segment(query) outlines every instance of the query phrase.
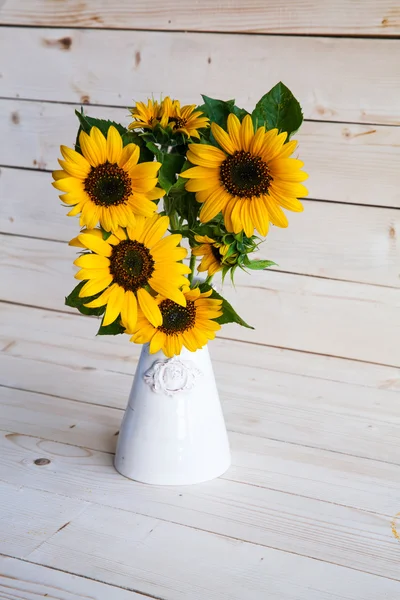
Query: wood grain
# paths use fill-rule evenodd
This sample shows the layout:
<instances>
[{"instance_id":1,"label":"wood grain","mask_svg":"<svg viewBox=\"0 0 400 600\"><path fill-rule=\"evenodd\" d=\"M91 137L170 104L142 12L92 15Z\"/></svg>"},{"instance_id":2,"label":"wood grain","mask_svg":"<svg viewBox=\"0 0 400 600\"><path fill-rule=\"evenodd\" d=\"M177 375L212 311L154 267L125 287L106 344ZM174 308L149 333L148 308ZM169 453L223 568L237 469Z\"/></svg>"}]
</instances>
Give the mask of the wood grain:
<instances>
[{"instance_id":1,"label":"wood grain","mask_svg":"<svg viewBox=\"0 0 400 600\"><path fill-rule=\"evenodd\" d=\"M270 597L281 600L314 600L338 598L358 599L351 591L363 592L363 599L373 600L378 591L393 599L400 588L398 581L389 580L356 570L314 560L310 564L310 558L261 545L242 541L235 536L229 537L133 513L81 501L81 513L67 521L57 532L53 532L34 550L26 556L29 561L94 579L168 600L180 597L194 599L205 597L217 600L225 598L229 580L229 597L236 600L246 597L254 600L262 597L268 592ZM72 501L64 496L22 487L27 512L34 518L37 503L47 506L51 502L64 506ZM396 548L397 541L379 535L379 530L384 527L384 519L379 519L368 513L360 513L360 523L365 528L368 521L375 524L376 532L371 532L374 540L378 535L380 554L373 563L377 571L380 566L380 557ZM309 515L314 528L308 527L309 536L313 530L318 538L318 526L324 527L322 514L321 522L314 513ZM15 487L7 496L13 502L20 491ZM304 575L311 568L314 575L312 581L305 580ZM241 530L232 520L229 525L234 532ZM196 521L202 518L201 512L192 514ZM368 553L358 552L360 563ZM206 521L218 523L205 513ZM289 535L290 544L294 549L296 542ZM225 510L235 510L228 501ZM16 554L16 559L24 552L25 548ZM203 575L203 569L208 574L206 579ZM354 532L359 531L355 523ZM287 522L283 511L283 521Z\"/></svg>"},{"instance_id":2,"label":"wood grain","mask_svg":"<svg viewBox=\"0 0 400 600\"><path fill-rule=\"evenodd\" d=\"M392 535L389 516L371 513L299 496L224 480L218 480L194 487L189 493L186 487L152 488L126 481L112 469L112 456L99 455L91 462L89 450L16 435L8 436L12 446L20 447L19 461L30 466L26 469L25 490L33 482L36 491L42 488L42 478L46 488L55 474L62 474L51 487L51 492L61 497L65 494L72 495L75 500L88 498L92 505L87 505L81 520L78 515L65 527L49 538L30 554L29 558L47 564L58 552L65 553L74 534L79 542L74 545L86 554L78 526L90 536L94 514L110 515L99 523L104 536L116 534L111 524L115 516L119 521L119 513L125 514L129 533L123 541L129 548L131 544L142 546L136 537L141 529L142 516L158 520L154 529L167 528L172 524L194 529L192 533L202 537L199 531L210 532L262 546L330 562L349 568L398 579L397 558L398 542ZM23 470L8 475L15 460L9 460L17 452L6 449L6 458L1 465L1 475L5 480L22 481ZM89 562L99 555L112 561L115 557L115 544L97 546ZM47 468L39 468L32 461L39 451L51 461ZM187 535L187 529L173 526L179 534ZM398 500L393 497L393 511L397 510ZM129 521L136 522L135 529L129 529ZM237 546L232 555L233 560L238 553ZM128 484L131 491L124 497ZM69 464L69 468L62 468L63 463ZM135 588L141 591L148 591L139 586ZM77 572L74 564L71 572ZM32 474L38 471L33 481ZM64 530L70 532L65 537Z\"/></svg>"},{"instance_id":3,"label":"wood grain","mask_svg":"<svg viewBox=\"0 0 400 600\"><path fill-rule=\"evenodd\" d=\"M245 273L238 273L235 290L226 284L223 289L224 296L233 304L239 313L255 327L254 331L231 324L224 326L221 334L225 337L312 352L362 360L396 366L400 366L400 347L398 343L400 328L398 313L400 302L400 289L312 278L269 271L254 273L251 277ZM0 265L3 273L0 295L1 300L60 310L75 311L64 305L64 297L69 293L74 285L72 262L76 255L74 249L63 243L3 235L0 238L3 250L0 259ZM96 333L98 324L95 319L91 319L92 334ZM129 345L128 337L120 341Z\"/></svg>"},{"instance_id":4,"label":"wood grain","mask_svg":"<svg viewBox=\"0 0 400 600\"><path fill-rule=\"evenodd\" d=\"M400 175L397 167L400 161L400 128L384 126L355 125L312 121L304 123L297 137L299 144L296 154L305 164L304 169L309 175L307 185L310 198L353 203L400 207ZM75 107L70 105L12 100L0 100L0 135L5 139L13 140L13 144L3 144L0 149L0 165L45 169L60 168L56 159L60 157L59 144L73 146L76 137L77 121L74 111ZM89 106L84 109L90 116L109 119L128 125L127 109Z\"/></svg>"},{"instance_id":5,"label":"wood grain","mask_svg":"<svg viewBox=\"0 0 400 600\"><path fill-rule=\"evenodd\" d=\"M15 486L2 480L0 487L0 554L8 554L22 558L26 557L38 547L49 537L53 536L66 523L85 509L88 503L71 498L46 495L36 490L27 490L21 485ZM35 465L36 469L40 468Z\"/></svg>"},{"instance_id":6,"label":"wood grain","mask_svg":"<svg viewBox=\"0 0 400 600\"><path fill-rule=\"evenodd\" d=\"M400 387L400 370L239 343L219 339L212 347L214 366L228 428L232 431L398 464L399 413L396 401ZM1 324L2 369L1 384L81 402L103 405L96 418L98 441L88 433L86 445L103 450L100 438L111 437L118 431L120 416L111 417L108 407L125 409L139 352L136 346L126 347L119 338L90 338L90 319L11 306L5 308ZM50 427L49 438L61 441L81 442L79 429L87 430L85 411L80 405L70 404L70 417L65 419L62 411L57 410L58 428L52 416L46 417L48 399L33 396L31 409L26 395L3 390L2 397L7 409L0 428L11 429L25 423L22 433L40 435L40 422ZM17 320L22 334L16 335L13 325ZM236 374L232 382L232 371Z\"/></svg>"},{"instance_id":7,"label":"wood grain","mask_svg":"<svg viewBox=\"0 0 400 600\"><path fill-rule=\"evenodd\" d=\"M382 124L400 124L400 112L398 100L399 82L400 46L396 40L242 35L174 32L140 32L79 29L4 28L0 41L1 96L8 97L127 106L152 94L173 94L185 103L200 102L199 93L225 98L236 97L238 105L251 109L261 96L281 79L300 100L306 118L321 120ZM19 51L14 51L17 38ZM29 55L29 70L25 57Z\"/></svg>"},{"instance_id":8,"label":"wood grain","mask_svg":"<svg viewBox=\"0 0 400 600\"><path fill-rule=\"evenodd\" d=\"M279 2L265 2L258 0L245 4L237 0L219 0L217 11L213 0L202 0L201 9L189 1L179 2L175 0L164 2L154 0L150 5L142 0L133 3L128 0L120 0L110 3L105 0L85 4L77 0L70 0L66 3L50 3L43 0L6 0L0 11L0 24L97 28L107 28L203 31L236 32L353 35L395 35L400 33L400 18L399 11L390 0L382 0L378 3L373 0L359 0L349 3L344 0L340 0L333 5L320 0L288 0L283 8Z\"/></svg>"},{"instance_id":9,"label":"wood grain","mask_svg":"<svg viewBox=\"0 0 400 600\"><path fill-rule=\"evenodd\" d=\"M305 200L303 213L289 213L289 229L272 228L266 240L260 247L257 257L275 260L278 264L277 270L350 281L400 287L399 267L400 257L400 210L325 203ZM68 218L55 190L50 184L50 175L45 172L24 171L3 167L0 172L0 232L61 241L69 241L80 231L78 218Z\"/></svg>"},{"instance_id":10,"label":"wood grain","mask_svg":"<svg viewBox=\"0 0 400 600\"><path fill-rule=\"evenodd\" d=\"M162 487L150 503L148 490L141 491L143 487L125 480L123 489L114 494L115 476L109 454L114 454L122 413L119 409L86 404L57 397L9 388L0 388L0 396L3 408L0 429L14 432L19 443L9 443L9 438L4 438L2 453L10 458L3 465L13 465L13 478L7 475L11 482L17 482L22 477L25 484L37 487L39 480L41 489L52 491L53 481L52 471L31 469L29 461L25 461L26 452L37 453L41 450L52 462L56 461L58 472L64 484L56 490L61 493L69 488L74 490L73 496L94 501L108 506L137 511L150 516L165 518L165 508L160 512L159 503L173 503L177 498L176 491ZM234 463L222 479L251 485L389 516L397 513L400 476L398 465L322 449L303 446L298 444L258 437L253 433L246 434L229 431ZM242 418L235 414L228 424L240 429L243 421L252 417L244 405ZM59 443L82 446L87 450L84 458L73 459L73 452ZM190 509L189 503L197 491L194 487L190 494L182 494L178 509ZM225 411L229 414L228 399L223 396ZM207 488L203 486L197 490L202 498ZM369 439L369 433L366 427L363 434ZM397 400L392 396L393 406ZM342 450L350 450L348 445ZM111 480L111 490L107 487Z\"/></svg>"},{"instance_id":11,"label":"wood grain","mask_svg":"<svg viewBox=\"0 0 400 600\"><path fill-rule=\"evenodd\" d=\"M50 600L111 600L146 600L145 596L114 587L81 577L5 556L0 556L0 597L4 600L35 600L46 597Z\"/></svg>"}]
</instances>

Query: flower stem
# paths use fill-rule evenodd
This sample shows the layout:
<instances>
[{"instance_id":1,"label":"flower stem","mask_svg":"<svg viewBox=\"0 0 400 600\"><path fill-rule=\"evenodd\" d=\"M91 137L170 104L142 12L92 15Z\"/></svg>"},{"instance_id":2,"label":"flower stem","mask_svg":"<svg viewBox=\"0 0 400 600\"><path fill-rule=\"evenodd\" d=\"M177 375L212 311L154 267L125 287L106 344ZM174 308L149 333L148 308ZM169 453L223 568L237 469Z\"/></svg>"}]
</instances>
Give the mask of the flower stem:
<instances>
[{"instance_id":1,"label":"flower stem","mask_svg":"<svg viewBox=\"0 0 400 600\"><path fill-rule=\"evenodd\" d=\"M192 283L194 275L194 273L196 262L196 256L192 254L191 254L189 267L190 265L191 272L188 276L190 284L191 283Z\"/></svg>"},{"instance_id":2,"label":"flower stem","mask_svg":"<svg viewBox=\"0 0 400 600\"><path fill-rule=\"evenodd\" d=\"M172 210L171 210L169 214L170 223L171 229L175 231L178 230L179 230L179 220L176 211Z\"/></svg>"},{"instance_id":3,"label":"flower stem","mask_svg":"<svg viewBox=\"0 0 400 600\"><path fill-rule=\"evenodd\" d=\"M211 285L212 279L213 279L213 275L209 275L206 279L205 282L206 284Z\"/></svg>"}]
</instances>

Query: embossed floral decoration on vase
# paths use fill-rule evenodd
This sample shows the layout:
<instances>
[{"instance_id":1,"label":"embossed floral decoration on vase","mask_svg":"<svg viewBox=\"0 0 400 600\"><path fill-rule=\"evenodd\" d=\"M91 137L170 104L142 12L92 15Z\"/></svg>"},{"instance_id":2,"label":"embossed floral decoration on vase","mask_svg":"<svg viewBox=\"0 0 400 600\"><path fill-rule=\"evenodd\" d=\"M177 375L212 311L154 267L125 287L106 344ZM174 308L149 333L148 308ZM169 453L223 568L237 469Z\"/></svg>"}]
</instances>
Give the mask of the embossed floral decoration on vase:
<instances>
[{"instance_id":1,"label":"embossed floral decoration on vase","mask_svg":"<svg viewBox=\"0 0 400 600\"><path fill-rule=\"evenodd\" d=\"M130 110L132 121L126 125L91 117L76 110L79 126L74 149L61 145L60 169L53 172L53 186L61 192L60 198L69 211L68 216L79 217L80 230L69 245L79 248L75 278L80 282L66 298L66 304L85 314L102 318L97 335L127 334L132 342L143 346L119 437L115 465L118 471L129 478L156 484L183 484L204 481L222 474L230 464L229 445L207 346L225 324L232 323L251 328L236 312L220 288L227 275L233 283L238 273L265 270L276 263L256 255L272 224L283 229L289 225L285 211L302 212L300 199L308 194L302 182L308 177L296 153L297 141L290 139L302 123L300 104L281 82L260 99L251 113L235 104L234 100L224 101L203 96L204 104L181 106L180 101L169 98L136 103Z\"/></svg>"}]
</instances>

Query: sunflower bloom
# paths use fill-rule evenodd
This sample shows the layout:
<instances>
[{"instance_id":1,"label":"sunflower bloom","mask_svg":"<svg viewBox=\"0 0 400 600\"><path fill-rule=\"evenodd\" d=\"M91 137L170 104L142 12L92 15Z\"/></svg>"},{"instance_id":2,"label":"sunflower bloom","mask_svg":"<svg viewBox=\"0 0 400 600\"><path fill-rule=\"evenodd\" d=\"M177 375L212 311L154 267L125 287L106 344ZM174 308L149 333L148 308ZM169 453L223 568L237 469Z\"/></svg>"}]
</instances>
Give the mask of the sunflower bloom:
<instances>
[{"instance_id":1,"label":"sunflower bloom","mask_svg":"<svg viewBox=\"0 0 400 600\"><path fill-rule=\"evenodd\" d=\"M264 127L259 127L255 133L250 115L245 115L242 124L234 114L229 114L226 131L213 122L211 128L214 137L221 149L211 145L191 144L187 154L188 160L196 166L181 173L181 177L187 178L186 189L196 193L196 199L203 204L200 214L200 220L204 223L209 221L222 211L227 230L236 234L244 230L247 237L252 237L255 228L263 236L267 235L270 222L279 227L287 227L289 221L280 207L300 213L304 208L298 199L307 195L309 191L300 183L308 178L307 174L301 171L303 164L300 160L290 157L297 145L296 140L285 143L287 136L286 132L279 134L277 128L266 132Z\"/></svg>"},{"instance_id":2,"label":"sunflower bloom","mask_svg":"<svg viewBox=\"0 0 400 600\"><path fill-rule=\"evenodd\" d=\"M169 219L165 216L155 215L151 218L137 217L135 228L127 228L126 234L122 227L104 241L100 230L85 230L73 240L69 244L92 251L79 256L73 263L81 269L74 275L77 279L86 281L79 293L80 298L90 297L102 292L99 297L87 303L87 307L94 308L106 306L103 322L104 326L112 324L120 314L122 325L129 331L133 331L137 322L138 307L152 325L156 327L162 325L162 317L158 303L148 290L150 288L178 306L186 307L186 299L180 288L188 282L184 275L191 271L189 267L179 262L184 259L187 253L186 249L177 246L183 237L179 234L169 235L163 238L169 225Z\"/></svg>"},{"instance_id":3,"label":"sunflower bloom","mask_svg":"<svg viewBox=\"0 0 400 600\"><path fill-rule=\"evenodd\" d=\"M128 127L128 129L135 129L139 128L144 129L153 129L159 122L161 107L158 101L154 101L148 98L147 106L144 102L137 102L135 107L130 110L132 116L134 120Z\"/></svg>"},{"instance_id":4,"label":"sunflower bloom","mask_svg":"<svg viewBox=\"0 0 400 600\"><path fill-rule=\"evenodd\" d=\"M209 298L213 290L201 293L199 288L191 289L186 285L182 290L186 300L186 306L182 307L174 302L161 296L156 299L162 316L162 323L155 327L143 314L138 317L136 328L131 340L137 343L150 343L149 350L151 354L162 350L167 357L181 354L182 346L193 352L201 348L214 338L221 325L214 320L222 315L222 300Z\"/></svg>"},{"instance_id":5,"label":"sunflower bloom","mask_svg":"<svg viewBox=\"0 0 400 600\"><path fill-rule=\"evenodd\" d=\"M208 236L195 235L195 239L200 245L192 249L192 254L195 256L199 256L203 257L198 268L199 273L207 271L209 276L212 276L219 271L222 270L224 256L229 248L229 246L216 241Z\"/></svg>"},{"instance_id":6,"label":"sunflower bloom","mask_svg":"<svg viewBox=\"0 0 400 600\"><path fill-rule=\"evenodd\" d=\"M174 132L180 132L185 134L186 136L194 138L199 138L198 129L202 129L209 126L209 118L204 115L201 111L196 110L196 105L186 105L181 108L179 100L175 100L173 103L172 108L171 124Z\"/></svg>"},{"instance_id":7,"label":"sunflower bloom","mask_svg":"<svg viewBox=\"0 0 400 600\"><path fill-rule=\"evenodd\" d=\"M61 152L65 160L59 160L62 170L53 171L53 186L63 193L60 197L64 203L73 207L67 216L80 215L80 225L92 229L99 223L107 231L115 231L120 227L135 227L135 215L152 216L156 209L156 204L152 201L164 196L164 191L157 187L157 174L161 164L157 162L147 162L138 164L140 150L138 146L132 143L123 147L121 136L115 127L110 126L106 139L97 127L92 127L90 133L81 132L79 139L82 154L61 145Z\"/></svg>"}]
</instances>

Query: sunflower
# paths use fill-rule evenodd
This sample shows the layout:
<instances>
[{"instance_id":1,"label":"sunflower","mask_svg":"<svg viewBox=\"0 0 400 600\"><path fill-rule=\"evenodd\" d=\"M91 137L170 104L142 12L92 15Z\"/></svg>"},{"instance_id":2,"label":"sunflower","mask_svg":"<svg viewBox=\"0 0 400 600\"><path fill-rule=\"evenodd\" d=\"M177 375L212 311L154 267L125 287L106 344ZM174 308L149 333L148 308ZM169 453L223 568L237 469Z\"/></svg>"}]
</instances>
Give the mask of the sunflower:
<instances>
[{"instance_id":1,"label":"sunflower","mask_svg":"<svg viewBox=\"0 0 400 600\"><path fill-rule=\"evenodd\" d=\"M186 307L186 299L180 288L188 282L184 275L190 272L190 268L180 262L187 255L187 250L177 246L183 237L177 233L163 238L169 225L169 217L157 215L150 218L137 217L135 228L127 228L126 233L121 227L104 241L100 230L86 230L69 243L93 251L82 255L73 262L81 269L74 275L77 279L86 281L79 293L80 298L92 296L102 292L100 296L84 305L90 308L106 306L103 322L104 326L113 323L120 314L123 327L131 331L135 328L138 310L138 304L142 312L153 326L159 326L163 323L160 309L154 297L149 293L148 287L182 307Z\"/></svg>"},{"instance_id":2,"label":"sunflower","mask_svg":"<svg viewBox=\"0 0 400 600\"><path fill-rule=\"evenodd\" d=\"M195 240L202 244L192 249L192 254L195 256L201 256L203 257L199 266L197 271L201 272L208 271L208 275L211 276L222 269L223 265L223 258L229 248L229 246L219 242L207 236L195 235Z\"/></svg>"},{"instance_id":3,"label":"sunflower","mask_svg":"<svg viewBox=\"0 0 400 600\"><path fill-rule=\"evenodd\" d=\"M298 198L308 195L307 189L300 183L309 177L300 170L304 162L290 157L297 145L296 140L285 143L287 136L286 132L279 134L277 128L266 132L264 127L259 127L255 133L250 115L245 115L242 124L234 114L229 114L227 124L228 133L215 123L211 124L211 131L221 149L211 145L191 144L187 154L188 160L196 166L181 173L181 177L191 179L186 184L186 190L196 193L197 200L203 204L200 214L200 219L203 223L209 221L222 211L227 230L234 233L244 232L250 238L256 228L263 237L268 233L269 221L280 227L287 227L288 221L281 207L300 213L304 209Z\"/></svg>"},{"instance_id":4,"label":"sunflower","mask_svg":"<svg viewBox=\"0 0 400 600\"><path fill-rule=\"evenodd\" d=\"M128 129L135 129L139 128L146 129L153 129L159 122L161 107L159 102L154 100L148 99L147 105L142 102L137 102L135 107L130 110L132 116L134 120L128 127Z\"/></svg>"},{"instance_id":5,"label":"sunflower","mask_svg":"<svg viewBox=\"0 0 400 600\"><path fill-rule=\"evenodd\" d=\"M149 342L149 353L155 353L162 349L167 358L180 354L183 346L193 352L201 348L214 338L221 325L214 320L222 315L222 300L209 298L213 290L201 293L199 287L192 289L186 286L182 290L186 300L186 306L184 307L160 295L156 300L162 315L162 324L155 326L143 315L139 316L131 341L142 344Z\"/></svg>"},{"instance_id":6,"label":"sunflower","mask_svg":"<svg viewBox=\"0 0 400 600\"><path fill-rule=\"evenodd\" d=\"M209 125L209 118L204 115L201 111L196 110L196 105L186 105L181 108L179 100L175 100L172 104L172 113L170 118L173 131L178 133L179 132L183 133L189 137L199 138L200 136L197 130L208 127Z\"/></svg>"},{"instance_id":7,"label":"sunflower","mask_svg":"<svg viewBox=\"0 0 400 600\"><path fill-rule=\"evenodd\" d=\"M64 192L60 197L63 202L73 207L68 216L80 215L80 225L92 229L99 223L107 231L115 231L120 227L135 227L135 215L150 216L156 211L156 204L152 201L164 196L164 191L157 187L157 174L161 164L157 162L147 162L138 164L140 149L136 144L131 143L123 147L121 136L115 127L110 126L106 139L97 127L92 127L89 135L82 131L78 139L83 155L65 146L61 146L61 152L65 160L59 160L62 170L53 171L53 186L60 191Z\"/></svg>"}]
</instances>

